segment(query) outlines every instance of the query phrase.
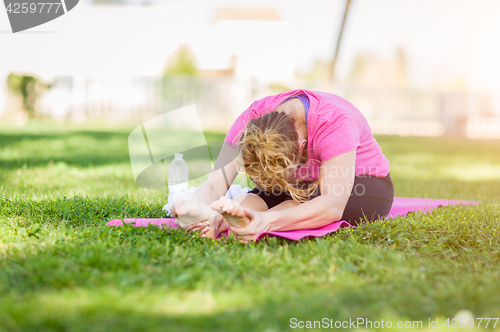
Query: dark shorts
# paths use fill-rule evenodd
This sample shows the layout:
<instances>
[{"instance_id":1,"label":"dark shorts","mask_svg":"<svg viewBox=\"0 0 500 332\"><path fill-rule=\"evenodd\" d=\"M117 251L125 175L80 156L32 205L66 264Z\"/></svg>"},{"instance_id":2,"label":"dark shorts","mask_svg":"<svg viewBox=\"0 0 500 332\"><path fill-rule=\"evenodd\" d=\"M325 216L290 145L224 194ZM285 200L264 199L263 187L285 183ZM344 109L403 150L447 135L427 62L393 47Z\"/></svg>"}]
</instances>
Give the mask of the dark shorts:
<instances>
[{"instance_id":1,"label":"dark shorts","mask_svg":"<svg viewBox=\"0 0 500 332\"><path fill-rule=\"evenodd\" d=\"M381 178L364 175L356 177L351 194L343 213L342 220L346 220L352 225L356 225L361 222L367 221L371 222L379 218L386 217L391 209L394 197L394 189L392 181L389 174L385 178ZM265 201L269 209L287 200L292 200L291 196L287 193L277 194L279 195L269 193L257 187L248 193L256 194ZM309 201L321 194L317 192L309 197Z\"/></svg>"}]
</instances>

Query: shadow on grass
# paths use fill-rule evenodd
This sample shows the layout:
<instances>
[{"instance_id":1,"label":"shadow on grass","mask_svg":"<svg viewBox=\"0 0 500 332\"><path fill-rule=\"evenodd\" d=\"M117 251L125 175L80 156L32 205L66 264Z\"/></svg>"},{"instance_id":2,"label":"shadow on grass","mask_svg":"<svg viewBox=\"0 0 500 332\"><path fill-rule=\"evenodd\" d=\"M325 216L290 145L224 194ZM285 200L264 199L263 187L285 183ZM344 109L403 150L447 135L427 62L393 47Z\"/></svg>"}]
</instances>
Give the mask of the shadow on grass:
<instances>
[{"instance_id":1,"label":"shadow on grass","mask_svg":"<svg viewBox=\"0 0 500 332\"><path fill-rule=\"evenodd\" d=\"M119 132L85 131L73 131L50 134L44 133L0 134L0 149L4 149L9 148L20 152L20 156L15 158L4 158L0 159L0 167L8 169L12 169L21 167L26 164L29 167L42 166L46 166L51 162L63 162L68 165L81 166L95 166L116 163L129 162L127 142L128 134ZM113 148L106 149L111 143Z\"/></svg>"},{"instance_id":2,"label":"shadow on grass","mask_svg":"<svg viewBox=\"0 0 500 332\"><path fill-rule=\"evenodd\" d=\"M28 167L47 166L51 163L62 162L71 166L85 167L130 162L128 147L128 138L130 131L102 131L78 130L74 131L55 132L51 134L43 133L32 133L10 134L0 133L0 151L9 149L17 152L15 156L0 156L0 168L9 169L18 169L25 165ZM214 133L206 133L207 141L212 142L222 141L225 135ZM192 159L188 155L187 160Z\"/></svg>"},{"instance_id":3,"label":"shadow on grass","mask_svg":"<svg viewBox=\"0 0 500 332\"><path fill-rule=\"evenodd\" d=\"M250 302L245 305L232 305L230 299L219 298L219 304L201 298L197 301L194 293L161 287L122 288L102 293L99 288L84 289L86 296L67 292L47 294L40 293L36 296L8 296L0 306L0 318L7 330L48 331L114 331L266 331L289 331L297 322L318 321L333 329L336 321L347 321L349 331L353 329L351 323L359 318L372 321L392 321L392 327L396 327L397 322L409 320L420 328L428 328L428 318L439 317L452 317L459 309L466 308L478 315L489 316L496 314L490 309L499 302L485 292L458 294L438 294L433 287L423 287L404 280L390 280L383 284L356 287L338 282L329 287L321 286L307 290L281 289L277 290L269 289L266 295L255 296L252 291L262 294L262 289L251 288L240 295ZM468 288L457 277L446 281L462 292ZM167 301L172 292L178 295L177 300ZM444 279L434 284L441 288ZM361 325L354 328L369 328L369 325ZM214 293L226 291L213 289Z\"/></svg>"}]
</instances>

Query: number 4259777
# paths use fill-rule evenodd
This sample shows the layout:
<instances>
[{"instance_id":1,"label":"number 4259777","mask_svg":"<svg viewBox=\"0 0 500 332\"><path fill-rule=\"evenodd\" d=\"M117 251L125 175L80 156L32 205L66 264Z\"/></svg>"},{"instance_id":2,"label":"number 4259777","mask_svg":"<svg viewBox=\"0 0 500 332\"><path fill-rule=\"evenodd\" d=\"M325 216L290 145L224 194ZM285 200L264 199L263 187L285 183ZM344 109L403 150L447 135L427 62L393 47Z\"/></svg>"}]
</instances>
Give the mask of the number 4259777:
<instances>
[{"instance_id":1,"label":"number 4259777","mask_svg":"<svg viewBox=\"0 0 500 332\"><path fill-rule=\"evenodd\" d=\"M475 328L480 328L484 320L484 324L483 325L486 329L492 320L494 323L492 327L490 324L490 327L495 328L499 318L459 318L461 319L455 318L451 319L451 323L449 318L445 321L444 325L445 327L454 328L472 328L477 327ZM476 325L476 321L478 321L477 326Z\"/></svg>"},{"instance_id":2,"label":"number 4259777","mask_svg":"<svg viewBox=\"0 0 500 332\"><path fill-rule=\"evenodd\" d=\"M9 3L6 9L8 13L20 13L18 14L25 13L58 13L59 9L61 6L61 2L57 3L19 3Z\"/></svg>"}]
</instances>

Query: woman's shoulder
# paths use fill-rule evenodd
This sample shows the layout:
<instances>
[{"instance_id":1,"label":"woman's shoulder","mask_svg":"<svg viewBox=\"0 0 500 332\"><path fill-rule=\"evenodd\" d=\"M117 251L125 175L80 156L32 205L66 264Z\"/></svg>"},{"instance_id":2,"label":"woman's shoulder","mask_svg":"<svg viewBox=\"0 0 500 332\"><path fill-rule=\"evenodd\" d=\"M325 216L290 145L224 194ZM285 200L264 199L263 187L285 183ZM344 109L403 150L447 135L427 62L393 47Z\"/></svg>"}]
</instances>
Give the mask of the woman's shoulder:
<instances>
[{"instance_id":1,"label":"woman's shoulder","mask_svg":"<svg viewBox=\"0 0 500 332\"><path fill-rule=\"evenodd\" d=\"M296 90L291 90L272 95L269 95L260 99L256 100L252 105L255 104L272 104L279 103L288 98L292 96L300 94L300 93L305 91L307 90L299 89L294 89Z\"/></svg>"},{"instance_id":2,"label":"woman's shoulder","mask_svg":"<svg viewBox=\"0 0 500 332\"><path fill-rule=\"evenodd\" d=\"M346 99L340 96L331 93L315 91L308 91L315 99L311 99L310 113L315 123L327 125L333 123L351 123L363 127L366 125L366 119L362 113L350 102Z\"/></svg>"}]
</instances>

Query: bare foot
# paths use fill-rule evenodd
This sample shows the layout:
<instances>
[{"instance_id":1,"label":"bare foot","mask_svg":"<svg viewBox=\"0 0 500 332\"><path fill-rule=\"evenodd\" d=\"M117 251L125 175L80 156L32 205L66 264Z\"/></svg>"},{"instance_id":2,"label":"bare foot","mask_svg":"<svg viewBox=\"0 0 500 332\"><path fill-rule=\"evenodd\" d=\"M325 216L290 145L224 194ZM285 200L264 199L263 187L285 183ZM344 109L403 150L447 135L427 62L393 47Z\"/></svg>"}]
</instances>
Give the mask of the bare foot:
<instances>
[{"instance_id":1,"label":"bare foot","mask_svg":"<svg viewBox=\"0 0 500 332\"><path fill-rule=\"evenodd\" d=\"M188 224L205 221L218 215L218 213L212 209L211 209L209 205L196 201L187 201L180 199L174 203L173 212L177 218L183 223Z\"/></svg>"},{"instance_id":2,"label":"bare foot","mask_svg":"<svg viewBox=\"0 0 500 332\"><path fill-rule=\"evenodd\" d=\"M185 201L181 199L175 202L171 210L172 213L177 219L175 223L181 228L186 231L200 231L202 237L205 237L213 239L217 239L220 233L228 229L223 221L222 215L210 208L210 206L201 202L193 201Z\"/></svg>"},{"instance_id":3,"label":"bare foot","mask_svg":"<svg viewBox=\"0 0 500 332\"><path fill-rule=\"evenodd\" d=\"M240 205L233 200L222 196L220 199L212 203L211 208L216 211L222 214L226 221L233 226L241 228L245 227L249 224L251 220L248 216L248 209Z\"/></svg>"}]
</instances>

